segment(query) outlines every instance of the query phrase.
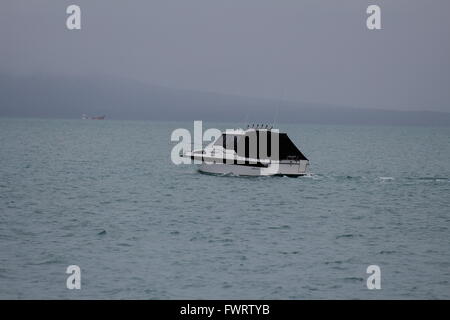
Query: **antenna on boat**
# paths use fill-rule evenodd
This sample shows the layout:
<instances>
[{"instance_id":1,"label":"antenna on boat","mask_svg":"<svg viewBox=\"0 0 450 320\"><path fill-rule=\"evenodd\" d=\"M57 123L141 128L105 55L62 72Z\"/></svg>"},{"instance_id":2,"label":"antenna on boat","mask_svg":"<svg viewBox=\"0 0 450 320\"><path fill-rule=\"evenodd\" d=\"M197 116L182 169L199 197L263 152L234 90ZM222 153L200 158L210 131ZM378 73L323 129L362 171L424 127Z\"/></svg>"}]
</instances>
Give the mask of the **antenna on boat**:
<instances>
[{"instance_id":1,"label":"antenna on boat","mask_svg":"<svg viewBox=\"0 0 450 320\"><path fill-rule=\"evenodd\" d=\"M284 101L286 94L286 90L284 87L283 92L281 99L277 105L277 107L273 122L272 125L272 129L275 126L278 119L280 107L281 103Z\"/></svg>"},{"instance_id":2,"label":"antenna on boat","mask_svg":"<svg viewBox=\"0 0 450 320\"><path fill-rule=\"evenodd\" d=\"M248 119L249 115L248 114L248 110L245 118L244 126L245 125L247 125L247 128L249 128L249 124Z\"/></svg>"}]
</instances>

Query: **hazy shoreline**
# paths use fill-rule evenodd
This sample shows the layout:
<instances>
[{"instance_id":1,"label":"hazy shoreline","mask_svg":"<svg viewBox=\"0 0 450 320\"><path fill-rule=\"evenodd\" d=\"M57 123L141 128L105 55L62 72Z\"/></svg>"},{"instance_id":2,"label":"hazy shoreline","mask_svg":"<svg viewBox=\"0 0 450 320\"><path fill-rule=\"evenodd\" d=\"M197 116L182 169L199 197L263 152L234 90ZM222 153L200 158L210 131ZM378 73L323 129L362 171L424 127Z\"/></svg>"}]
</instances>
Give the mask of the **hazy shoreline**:
<instances>
[{"instance_id":1,"label":"hazy shoreline","mask_svg":"<svg viewBox=\"0 0 450 320\"><path fill-rule=\"evenodd\" d=\"M450 113L439 111L416 111L372 109L299 102L247 97L199 91L181 90L147 85L137 81L108 77L101 78L46 76L15 77L0 74L0 117L26 117L78 119L83 114L92 115L106 115L106 119L130 120L187 121L196 120L225 122L256 123L343 124L370 125L408 125L431 126L450 126Z\"/></svg>"}]
</instances>

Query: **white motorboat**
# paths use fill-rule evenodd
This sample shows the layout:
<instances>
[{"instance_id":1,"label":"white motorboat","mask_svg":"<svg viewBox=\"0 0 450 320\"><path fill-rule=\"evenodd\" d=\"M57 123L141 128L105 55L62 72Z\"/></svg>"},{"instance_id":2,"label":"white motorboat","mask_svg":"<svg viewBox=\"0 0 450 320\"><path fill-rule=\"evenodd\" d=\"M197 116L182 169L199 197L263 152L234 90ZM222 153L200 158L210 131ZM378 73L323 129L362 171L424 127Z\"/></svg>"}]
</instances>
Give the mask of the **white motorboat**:
<instances>
[{"instance_id":1,"label":"white motorboat","mask_svg":"<svg viewBox=\"0 0 450 320\"><path fill-rule=\"evenodd\" d=\"M275 175L296 176L302 176L307 174L307 169L309 161L290 139L286 133L280 133L278 130L261 127L254 128L227 130L213 142L203 149L194 150L182 153L181 156L191 158L195 163L199 165L199 171L204 173L246 176L271 176Z\"/></svg>"}]
</instances>

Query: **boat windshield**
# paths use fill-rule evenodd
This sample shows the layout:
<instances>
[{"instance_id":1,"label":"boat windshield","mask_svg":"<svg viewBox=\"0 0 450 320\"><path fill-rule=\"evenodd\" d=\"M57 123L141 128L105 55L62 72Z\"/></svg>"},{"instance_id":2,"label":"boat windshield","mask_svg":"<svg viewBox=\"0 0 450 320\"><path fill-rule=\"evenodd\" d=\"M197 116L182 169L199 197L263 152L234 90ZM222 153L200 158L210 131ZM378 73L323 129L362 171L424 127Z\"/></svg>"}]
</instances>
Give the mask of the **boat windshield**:
<instances>
[{"instance_id":1,"label":"boat windshield","mask_svg":"<svg viewBox=\"0 0 450 320\"><path fill-rule=\"evenodd\" d=\"M234 148L236 151L238 141L241 136L242 135L230 134L222 134L216 141L214 144L216 146L221 146L227 149L233 150Z\"/></svg>"}]
</instances>

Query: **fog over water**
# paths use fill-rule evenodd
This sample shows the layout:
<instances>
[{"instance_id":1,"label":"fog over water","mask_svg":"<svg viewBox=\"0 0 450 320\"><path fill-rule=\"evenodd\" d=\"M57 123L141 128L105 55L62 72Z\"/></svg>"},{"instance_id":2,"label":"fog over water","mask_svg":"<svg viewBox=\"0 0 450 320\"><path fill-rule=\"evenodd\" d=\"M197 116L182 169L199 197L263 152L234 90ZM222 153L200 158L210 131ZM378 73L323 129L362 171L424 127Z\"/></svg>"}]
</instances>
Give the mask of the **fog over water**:
<instances>
[{"instance_id":1,"label":"fog over water","mask_svg":"<svg viewBox=\"0 0 450 320\"><path fill-rule=\"evenodd\" d=\"M242 0L212 1L203 0L143 1L76 1L82 12L82 30L70 31L66 29L66 8L72 1L41 1L6 0L0 13L0 82L2 89L0 101L0 115L15 116L79 116L79 112L92 113L100 111L127 119L127 102L148 101L138 95L134 100L127 88L140 83L151 97L153 86L167 88L162 105L171 103L180 90L194 90L180 100L186 105L167 112L167 117L190 119L193 105L198 105L199 114L220 114L233 105L245 110L245 102L228 102L223 95L210 98L211 103L197 103L204 92L291 101L294 107L324 105L328 106L398 110L450 111L450 44L447 40L450 22L446 15L450 10L449 1L375 1L381 8L382 30L369 31L366 27L366 7L374 1L349 0L345 1ZM102 97L106 78L123 83L113 95L122 96L124 103L110 106ZM48 97L71 91L69 98L81 108L58 106L58 99L37 99L38 103L20 103L23 95ZM166 109L155 103L145 106L148 119L153 117L152 110ZM72 85L80 78L91 89L91 93ZM58 87L49 79L57 77ZM231 114L229 120L239 116ZM250 117L254 109L249 108Z\"/></svg>"},{"instance_id":2,"label":"fog over water","mask_svg":"<svg viewBox=\"0 0 450 320\"><path fill-rule=\"evenodd\" d=\"M66 29L66 9L73 0L2 0L0 18L0 299L76 298L195 299L339 299L350 298L387 299L450 299L450 198L450 41L450 2L446 0L156 0L76 0L81 9L81 30ZM194 120L203 120L203 128L234 128L254 123L274 123L310 159L309 174L301 178L216 176L200 174L192 165L175 165L171 160L171 133L178 128L192 129ZM82 290L67 290L65 272L68 265L80 265L82 272ZM379 265L382 271L382 290L366 290L368 265ZM366 8L374 3L381 7L381 30L366 29ZM106 116L106 121L81 120L81 115Z\"/></svg>"}]
</instances>

